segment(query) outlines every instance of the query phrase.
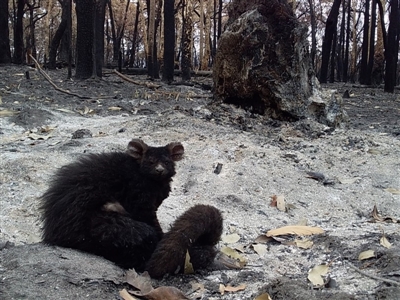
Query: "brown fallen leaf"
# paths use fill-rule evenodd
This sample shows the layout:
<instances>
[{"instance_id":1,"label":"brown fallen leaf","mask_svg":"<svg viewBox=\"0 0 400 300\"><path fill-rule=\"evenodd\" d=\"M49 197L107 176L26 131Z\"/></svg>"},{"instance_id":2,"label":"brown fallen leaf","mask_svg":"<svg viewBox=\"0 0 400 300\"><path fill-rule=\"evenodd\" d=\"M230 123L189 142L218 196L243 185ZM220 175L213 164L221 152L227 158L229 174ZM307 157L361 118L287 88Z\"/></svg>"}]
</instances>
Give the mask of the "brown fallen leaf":
<instances>
[{"instance_id":1,"label":"brown fallen leaf","mask_svg":"<svg viewBox=\"0 0 400 300\"><path fill-rule=\"evenodd\" d=\"M229 247L224 247L219 251L226 255L238 261L241 267L245 266L247 263L247 261L243 256L233 249Z\"/></svg>"},{"instance_id":2,"label":"brown fallen leaf","mask_svg":"<svg viewBox=\"0 0 400 300\"><path fill-rule=\"evenodd\" d=\"M226 292L235 292L244 290L246 287L246 285L244 284L242 284L236 287L229 286L225 286L222 284L220 284L219 290L222 296Z\"/></svg>"},{"instance_id":3,"label":"brown fallen leaf","mask_svg":"<svg viewBox=\"0 0 400 300\"><path fill-rule=\"evenodd\" d=\"M144 295L145 299L152 300L188 300L189 298L183 294L184 293L177 288L172 286L161 286Z\"/></svg>"},{"instance_id":4,"label":"brown fallen leaf","mask_svg":"<svg viewBox=\"0 0 400 300\"><path fill-rule=\"evenodd\" d=\"M272 237L268 237L265 235L260 235L255 239L255 243L262 243L264 244L269 242L273 239Z\"/></svg>"},{"instance_id":5,"label":"brown fallen leaf","mask_svg":"<svg viewBox=\"0 0 400 300\"><path fill-rule=\"evenodd\" d=\"M268 293L264 293L260 295L253 299L256 300L272 300L272 299Z\"/></svg>"},{"instance_id":6,"label":"brown fallen leaf","mask_svg":"<svg viewBox=\"0 0 400 300\"><path fill-rule=\"evenodd\" d=\"M269 230L266 234L267 237L285 235L289 235L289 234L302 236L307 235L320 234L324 233L324 230L318 227L304 226L297 225L293 225L291 226L285 226L280 228Z\"/></svg>"},{"instance_id":7,"label":"brown fallen leaf","mask_svg":"<svg viewBox=\"0 0 400 300\"><path fill-rule=\"evenodd\" d=\"M276 207L277 205L277 196L275 195L273 195L269 198L271 198L270 206L272 207Z\"/></svg>"},{"instance_id":8,"label":"brown fallen leaf","mask_svg":"<svg viewBox=\"0 0 400 300\"><path fill-rule=\"evenodd\" d=\"M373 211L371 213L372 218L376 221L379 222L391 222L396 223L399 221L394 218L389 216L387 217L381 216L379 213L376 205L374 205Z\"/></svg>"},{"instance_id":9,"label":"brown fallen leaf","mask_svg":"<svg viewBox=\"0 0 400 300\"><path fill-rule=\"evenodd\" d=\"M145 294L149 293L153 289L150 276L147 272L145 272L140 275L133 269L130 269L126 271L126 276L125 280L126 282L140 291L140 294L136 294L138 297L141 294Z\"/></svg>"}]
</instances>

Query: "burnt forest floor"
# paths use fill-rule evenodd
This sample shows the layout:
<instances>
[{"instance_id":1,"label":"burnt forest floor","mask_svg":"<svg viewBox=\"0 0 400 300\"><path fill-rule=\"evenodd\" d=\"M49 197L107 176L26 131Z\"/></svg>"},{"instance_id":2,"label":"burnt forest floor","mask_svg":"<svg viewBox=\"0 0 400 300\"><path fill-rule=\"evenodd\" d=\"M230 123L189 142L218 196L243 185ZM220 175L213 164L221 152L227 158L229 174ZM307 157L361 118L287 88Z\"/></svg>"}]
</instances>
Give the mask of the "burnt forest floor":
<instances>
[{"instance_id":1,"label":"burnt forest floor","mask_svg":"<svg viewBox=\"0 0 400 300\"><path fill-rule=\"evenodd\" d=\"M158 215L164 231L185 210L197 203L213 204L222 211L224 218L224 234L219 246L235 249L248 264L240 270L202 272L192 275L168 276L160 281L153 281L154 286L176 286L192 299L251 299L268 292L272 299L398 299L400 292L400 98L398 89L395 94L385 94L382 88L369 88L343 83L323 85L326 89L334 89L341 95L347 90L351 98L342 99L349 119L345 126L334 131L308 120L291 123L277 121L254 115L230 105L212 103L211 91L203 88L212 85L211 78L195 78L192 86L176 84L168 86L158 81L150 82L143 76L130 77L136 82L127 82L111 72L106 72L102 80L66 80L66 70L46 71L56 87L77 94L73 96L56 90L37 70L28 67L0 66L0 299L120 299L119 291L126 287L123 271L103 259L71 250L40 245L40 228L39 197L47 188L49 179L56 169L88 152L123 151L130 139L140 138L150 145L163 145L177 140L185 146L185 159L178 163L171 195L160 207ZM292 235L264 243L256 238L271 229L300 223L322 228L325 233L306 238L309 246L299 246ZM316 290L307 279L310 270L319 265L328 265L327 273L323 275L324 285ZM286 202L286 212L270 204L274 195L283 196ZM359 255L368 249L370 257L359 261ZM221 285L238 288L221 293ZM375 205L379 213L371 215ZM26 70L30 75L30 81L25 78Z\"/></svg>"}]
</instances>

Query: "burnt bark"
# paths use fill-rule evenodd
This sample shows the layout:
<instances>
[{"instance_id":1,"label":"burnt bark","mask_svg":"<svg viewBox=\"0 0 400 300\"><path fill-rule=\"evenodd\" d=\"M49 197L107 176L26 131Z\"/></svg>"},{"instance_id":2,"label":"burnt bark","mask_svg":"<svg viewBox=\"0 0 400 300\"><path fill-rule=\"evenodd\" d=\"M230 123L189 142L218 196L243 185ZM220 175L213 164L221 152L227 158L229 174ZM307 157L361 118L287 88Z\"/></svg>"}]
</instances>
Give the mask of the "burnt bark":
<instances>
[{"instance_id":1,"label":"burnt bark","mask_svg":"<svg viewBox=\"0 0 400 300\"><path fill-rule=\"evenodd\" d=\"M331 10L328 16L326 24L325 33L322 46L322 53L320 77L319 79L321 83L327 83L327 77L328 71L329 61L334 35L337 30L337 23L339 11L340 3L341 5L341 0L334 0Z\"/></svg>"},{"instance_id":2,"label":"burnt bark","mask_svg":"<svg viewBox=\"0 0 400 300\"><path fill-rule=\"evenodd\" d=\"M174 0L165 0L164 3L164 55L162 80L170 83L173 81L174 73L175 48L175 25L174 4Z\"/></svg>"},{"instance_id":3,"label":"burnt bark","mask_svg":"<svg viewBox=\"0 0 400 300\"><path fill-rule=\"evenodd\" d=\"M133 67L134 65L136 53L136 48L138 33L139 11L140 13L140 1L137 1L136 8L135 19L133 35L132 40L132 47L130 55L129 63L129 67Z\"/></svg>"},{"instance_id":4,"label":"burnt bark","mask_svg":"<svg viewBox=\"0 0 400 300\"><path fill-rule=\"evenodd\" d=\"M370 5L369 4L370 0L366 0L365 3L364 22L363 33L362 54L360 65L359 80L360 84L367 84L368 61L369 41L368 43L369 37L369 26L370 22L369 17L369 9Z\"/></svg>"},{"instance_id":5,"label":"burnt bark","mask_svg":"<svg viewBox=\"0 0 400 300\"><path fill-rule=\"evenodd\" d=\"M375 44L375 39L376 19L376 12L377 0L372 0L371 14L370 33L369 42L368 61L367 65L366 82L367 86L372 84L372 72L374 64Z\"/></svg>"},{"instance_id":6,"label":"burnt bark","mask_svg":"<svg viewBox=\"0 0 400 300\"><path fill-rule=\"evenodd\" d=\"M93 0L81 0L76 2L77 31L76 48L76 72L75 76L80 79L85 79L91 77L93 73L93 65L94 61L93 50L94 26L93 27L94 11L94 5Z\"/></svg>"},{"instance_id":7,"label":"burnt bark","mask_svg":"<svg viewBox=\"0 0 400 300\"><path fill-rule=\"evenodd\" d=\"M9 38L8 17L8 0L0 0L0 63L10 63L11 61L10 41Z\"/></svg>"},{"instance_id":8,"label":"burnt bark","mask_svg":"<svg viewBox=\"0 0 400 300\"><path fill-rule=\"evenodd\" d=\"M54 69L56 68L56 64L57 52L62 39L66 31L68 23L68 13L70 9L69 4L70 6L70 0L59 0L60 4L61 2L62 10L61 21L58 28L51 42L49 54L49 58L48 67L50 69Z\"/></svg>"},{"instance_id":9,"label":"burnt bark","mask_svg":"<svg viewBox=\"0 0 400 300\"><path fill-rule=\"evenodd\" d=\"M189 1L182 0L183 3L182 8L182 55L181 64L182 76L181 74L182 81L188 81L191 79L192 59L191 43L192 37L192 29L193 27L191 7Z\"/></svg>"},{"instance_id":10,"label":"burnt bark","mask_svg":"<svg viewBox=\"0 0 400 300\"><path fill-rule=\"evenodd\" d=\"M340 100L331 94L325 94L321 92L313 71L308 49L307 28L300 23L295 15L291 6L284 0L257 0L249 1L233 0L229 12L229 19L225 31L221 36L213 69L214 91L216 100L237 105L252 112L287 121L294 121L304 118L314 119L329 126L337 126L345 117L341 107Z\"/></svg>"},{"instance_id":11,"label":"burnt bark","mask_svg":"<svg viewBox=\"0 0 400 300\"><path fill-rule=\"evenodd\" d=\"M346 82L348 81L349 58L349 49L351 32L350 23L351 4L351 0L347 0L347 4L346 8L347 10L346 29L346 33L345 52L344 57L343 76L343 81Z\"/></svg>"},{"instance_id":12,"label":"burnt bark","mask_svg":"<svg viewBox=\"0 0 400 300\"><path fill-rule=\"evenodd\" d=\"M385 50L386 67L385 70L385 83L384 90L385 92L394 93L394 88L396 84L396 75L398 58L399 40L399 0L390 0L390 8L389 25L387 39L387 47Z\"/></svg>"},{"instance_id":13,"label":"burnt bark","mask_svg":"<svg viewBox=\"0 0 400 300\"><path fill-rule=\"evenodd\" d=\"M13 63L18 64L22 64L24 61L24 47L23 36L24 32L23 27L23 19L25 4L25 0L17 0L17 8L16 17L14 25L14 48Z\"/></svg>"}]
</instances>

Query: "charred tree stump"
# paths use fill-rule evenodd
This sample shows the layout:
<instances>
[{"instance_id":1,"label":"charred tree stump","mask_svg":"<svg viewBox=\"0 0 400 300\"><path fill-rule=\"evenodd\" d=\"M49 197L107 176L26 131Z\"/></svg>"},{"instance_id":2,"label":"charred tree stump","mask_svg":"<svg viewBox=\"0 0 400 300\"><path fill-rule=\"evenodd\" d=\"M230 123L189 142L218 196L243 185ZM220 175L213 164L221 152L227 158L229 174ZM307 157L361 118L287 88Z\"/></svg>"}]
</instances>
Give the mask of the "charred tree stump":
<instances>
[{"instance_id":1,"label":"charred tree stump","mask_svg":"<svg viewBox=\"0 0 400 300\"><path fill-rule=\"evenodd\" d=\"M220 38L213 71L216 100L238 105L251 111L281 120L294 121L305 118L311 118L326 125L336 127L341 123L345 115L341 107L341 99L339 95L322 92L313 70L308 49L307 29L300 24L294 14L291 7L286 0L233 0L228 10L229 20L225 31Z\"/></svg>"}]
</instances>

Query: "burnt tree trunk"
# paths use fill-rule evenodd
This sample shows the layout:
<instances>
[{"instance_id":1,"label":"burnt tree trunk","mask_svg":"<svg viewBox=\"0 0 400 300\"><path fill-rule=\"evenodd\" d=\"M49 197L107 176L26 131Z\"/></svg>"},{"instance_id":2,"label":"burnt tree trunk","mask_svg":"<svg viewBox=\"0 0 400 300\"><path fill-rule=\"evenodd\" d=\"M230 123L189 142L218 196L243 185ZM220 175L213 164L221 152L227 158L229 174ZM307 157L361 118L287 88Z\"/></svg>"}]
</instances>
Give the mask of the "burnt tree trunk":
<instances>
[{"instance_id":1,"label":"burnt tree trunk","mask_svg":"<svg viewBox=\"0 0 400 300\"><path fill-rule=\"evenodd\" d=\"M367 65L366 80L366 84L371 86L372 82L372 72L374 63L375 45L375 39L376 19L376 10L377 0L372 0L371 13L370 33L369 42L368 60Z\"/></svg>"},{"instance_id":2,"label":"burnt tree trunk","mask_svg":"<svg viewBox=\"0 0 400 300\"><path fill-rule=\"evenodd\" d=\"M49 58L48 67L50 69L55 69L56 67L57 50L66 31L68 23L68 11L70 10L69 6L70 0L63 0L61 1L62 9L61 21L57 30L51 42L49 54Z\"/></svg>"},{"instance_id":3,"label":"burnt tree trunk","mask_svg":"<svg viewBox=\"0 0 400 300\"><path fill-rule=\"evenodd\" d=\"M164 46L163 69L162 80L170 83L173 81L174 73L175 48L175 25L174 4L174 0L165 0L164 3Z\"/></svg>"},{"instance_id":4,"label":"burnt tree trunk","mask_svg":"<svg viewBox=\"0 0 400 300\"><path fill-rule=\"evenodd\" d=\"M317 45L316 38L316 20L314 8L314 0L308 0L308 2L310 7L310 11L311 29L311 60L313 68L315 68L315 64L316 48L316 43Z\"/></svg>"},{"instance_id":5,"label":"burnt tree trunk","mask_svg":"<svg viewBox=\"0 0 400 300\"><path fill-rule=\"evenodd\" d=\"M24 52L23 31L23 19L25 3L25 0L18 0L17 3L17 8L16 19L14 25L14 48L13 63L18 64L22 64L24 61Z\"/></svg>"},{"instance_id":6,"label":"burnt tree trunk","mask_svg":"<svg viewBox=\"0 0 400 300\"><path fill-rule=\"evenodd\" d=\"M365 3L364 21L363 32L362 53L361 61L360 63L359 82L362 84L367 84L368 61L369 39L369 4L370 0L366 0Z\"/></svg>"},{"instance_id":7,"label":"burnt tree trunk","mask_svg":"<svg viewBox=\"0 0 400 300\"><path fill-rule=\"evenodd\" d=\"M136 9L135 18L133 35L132 40L132 47L130 55L129 66L129 67L133 67L134 65L136 53L136 48L138 33L139 14L140 12L140 1L137 1L136 5Z\"/></svg>"},{"instance_id":8,"label":"burnt tree trunk","mask_svg":"<svg viewBox=\"0 0 400 300\"><path fill-rule=\"evenodd\" d=\"M0 62L1 64L6 63L10 63L11 61L10 41L9 38L8 17L8 0L0 0Z\"/></svg>"},{"instance_id":9,"label":"burnt tree trunk","mask_svg":"<svg viewBox=\"0 0 400 300\"><path fill-rule=\"evenodd\" d=\"M214 91L216 100L238 105L253 112L282 120L294 121L306 118L310 118L331 126L338 126L345 117L341 106L340 99L331 93L324 94L320 88L314 74L308 50L307 29L299 23L291 7L286 0L257 0L249 1L233 0L230 7L228 23L225 32L221 35L213 69Z\"/></svg>"},{"instance_id":10,"label":"burnt tree trunk","mask_svg":"<svg viewBox=\"0 0 400 300\"><path fill-rule=\"evenodd\" d=\"M322 57L321 62L320 79L319 77L321 83L326 83L327 81L328 69L329 65L329 61L334 35L337 30L337 23L339 11L341 0L334 0L331 10L328 16L326 24L325 33L322 46Z\"/></svg>"},{"instance_id":11,"label":"burnt tree trunk","mask_svg":"<svg viewBox=\"0 0 400 300\"><path fill-rule=\"evenodd\" d=\"M346 82L348 81L349 60L349 49L351 32L350 23L351 4L351 0L347 0L347 4L346 8L347 10L346 29L346 38L345 53L344 57L343 76L343 81Z\"/></svg>"},{"instance_id":12,"label":"burnt tree trunk","mask_svg":"<svg viewBox=\"0 0 400 300\"><path fill-rule=\"evenodd\" d=\"M385 92L394 93L394 88L396 84L396 74L398 57L399 41L399 0L390 0L390 8L389 25L387 39L387 47L385 50L386 65L385 72L385 83L384 90Z\"/></svg>"},{"instance_id":13,"label":"burnt tree trunk","mask_svg":"<svg viewBox=\"0 0 400 300\"><path fill-rule=\"evenodd\" d=\"M75 76L80 79L85 79L91 77L93 73L93 44L94 30L93 26L94 10L93 0L81 0L76 2L77 31L76 48L76 72Z\"/></svg>"},{"instance_id":14,"label":"burnt tree trunk","mask_svg":"<svg viewBox=\"0 0 400 300\"><path fill-rule=\"evenodd\" d=\"M191 8L190 1L183 0L182 9L182 50L181 69L182 73L181 77L183 81L188 81L191 79L192 59L192 54L191 47L193 22L192 21L192 12Z\"/></svg>"}]
</instances>

